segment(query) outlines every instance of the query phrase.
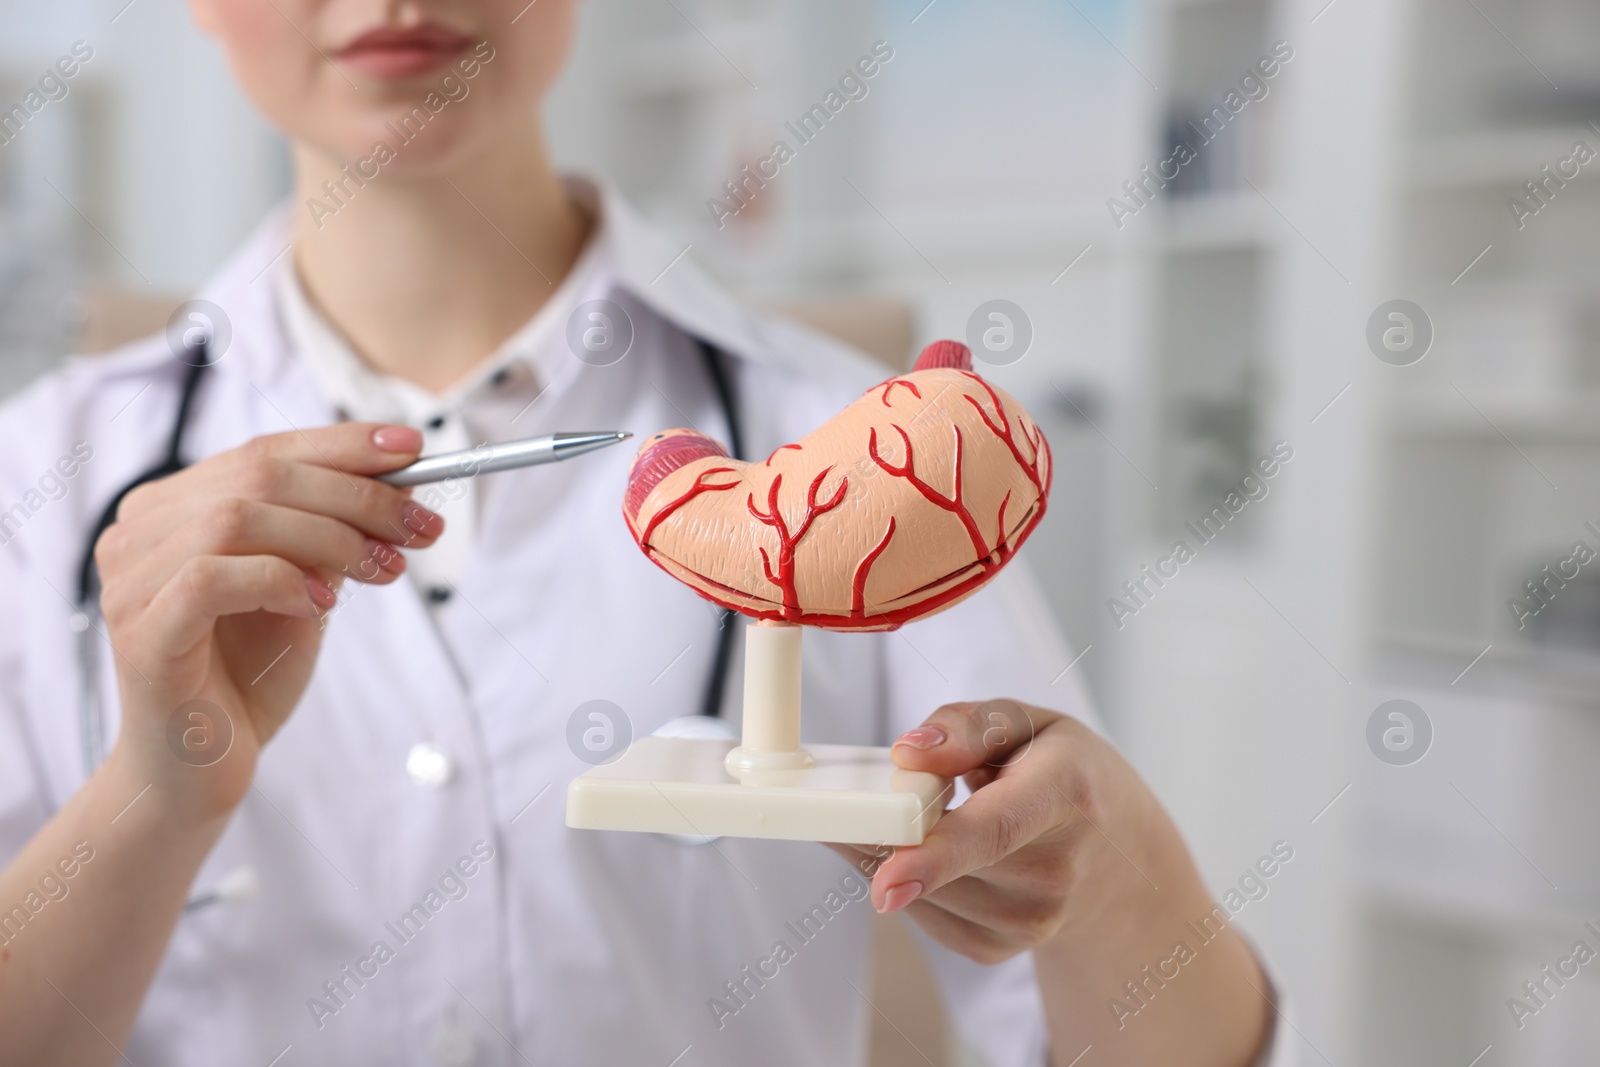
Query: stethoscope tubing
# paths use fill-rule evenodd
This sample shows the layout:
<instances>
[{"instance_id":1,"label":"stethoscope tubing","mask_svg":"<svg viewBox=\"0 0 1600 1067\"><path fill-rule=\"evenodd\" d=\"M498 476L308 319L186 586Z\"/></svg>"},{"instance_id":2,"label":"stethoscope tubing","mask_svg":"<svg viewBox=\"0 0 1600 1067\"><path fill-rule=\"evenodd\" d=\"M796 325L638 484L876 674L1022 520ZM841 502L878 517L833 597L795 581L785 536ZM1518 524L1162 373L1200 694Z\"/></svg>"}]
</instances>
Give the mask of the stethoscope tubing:
<instances>
[{"instance_id":1,"label":"stethoscope tubing","mask_svg":"<svg viewBox=\"0 0 1600 1067\"><path fill-rule=\"evenodd\" d=\"M178 472L187 466L182 457L184 439L192 422L196 396L212 365L208 338L202 337L185 358L186 368L179 401L163 459L118 491L111 499L84 546L79 565L78 615L75 621L80 690L79 709L80 745L85 777L92 775L105 757L105 728L97 645L99 634L99 580L94 561L94 548L101 534L114 522L118 505L129 492L143 484ZM732 458L746 459L739 408L722 352L710 342L691 336L722 411ZM738 628L734 623L736 612L720 608L716 648L701 699L700 714L714 718L720 716Z\"/></svg>"}]
</instances>

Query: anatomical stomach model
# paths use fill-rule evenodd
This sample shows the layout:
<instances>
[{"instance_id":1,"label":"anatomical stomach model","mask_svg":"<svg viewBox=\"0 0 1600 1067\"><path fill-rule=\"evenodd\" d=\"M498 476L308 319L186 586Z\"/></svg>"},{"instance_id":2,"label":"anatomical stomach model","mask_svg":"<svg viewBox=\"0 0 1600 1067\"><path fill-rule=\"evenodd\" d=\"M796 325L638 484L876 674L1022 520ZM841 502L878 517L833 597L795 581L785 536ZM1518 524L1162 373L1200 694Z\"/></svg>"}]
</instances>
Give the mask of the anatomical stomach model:
<instances>
[{"instance_id":1,"label":"anatomical stomach model","mask_svg":"<svg viewBox=\"0 0 1600 1067\"><path fill-rule=\"evenodd\" d=\"M800 442L782 446L763 462L733 461L719 443L692 430L668 430L645 441L631 471L623 512L639 546L653 561L709 599L757 619L843 630L884 630L939 611L974 593L1010 559L1044 514L1051 475L1050 453L1042 434L1018 402L971 371L966 347L942 341L926 349L912 372L880 383Z\"/></svg>"},{"instance_id":2,"label":"anatomical stomach model","mask_svg":"<svg viewBox=\"0 0 1600 1067\"><path fill-rule=\"evenodd\" d=\"M842 631L889 630L952 606L981 589L1011 559L1045 513L1052 472L1049 447L1041 431L1015 399L973 373L968 348L945 340L924 349L913 370L875 386L814 432L754 463L731 459L719 443L690 429L668 429L645 440L630 472L622 511L635 540L650 560L706 598L747 616L743 743L645 738L617 763L592 770L569 789L568 825L894 844L917 844L943 809L934 804L949 788L938 776L895 769L886 749L799 744L800 641L804 625ZM715 757L721 777L704 766Z\"/></svg>"}]
</instances>

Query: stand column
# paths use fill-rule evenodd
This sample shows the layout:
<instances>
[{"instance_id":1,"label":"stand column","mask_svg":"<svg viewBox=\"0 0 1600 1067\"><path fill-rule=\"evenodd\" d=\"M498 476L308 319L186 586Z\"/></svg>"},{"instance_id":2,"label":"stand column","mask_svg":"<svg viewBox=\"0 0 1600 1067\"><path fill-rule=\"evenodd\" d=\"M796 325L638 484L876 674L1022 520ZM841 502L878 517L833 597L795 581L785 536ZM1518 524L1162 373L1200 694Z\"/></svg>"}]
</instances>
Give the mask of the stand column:
<instances>
[{"instance_id":1,"label":"stand column","mask_svg":"<svg viewBox=\"0 0 1600 1067\"><path fill-rule=\"evenodd\" d=\"M762 620L746 627L743 720L741 745L729 752L724 765L736 778L750 771L804 769L814 765L813 757L800 746L802 626Z\"/></svg>"}]
</instances>

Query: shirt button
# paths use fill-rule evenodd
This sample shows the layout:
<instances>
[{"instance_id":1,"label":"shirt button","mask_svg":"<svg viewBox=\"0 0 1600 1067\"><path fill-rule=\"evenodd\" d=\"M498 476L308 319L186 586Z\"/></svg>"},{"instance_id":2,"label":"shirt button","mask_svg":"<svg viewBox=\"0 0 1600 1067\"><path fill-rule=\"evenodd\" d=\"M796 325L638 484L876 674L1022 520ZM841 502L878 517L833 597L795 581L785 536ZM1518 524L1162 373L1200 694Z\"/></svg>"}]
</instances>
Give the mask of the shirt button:
<instances>
[{"instance_id":1,"label":"shirt button","mask_svg":"<svg viewBox=\"0 0 1600 1067\"><path fill-rule=\"evenodd\" d=\"M457 1021L448 1023L440 1030L433 1041L431 1050L436 1062L445 1067L468 1067L477 1062L478 1043L476 1035L466 1026Z\"/></svg>"},{"instance_id":2,"label":"shirt button","mask_svg":"<svg viewBox=\"0 0 1600 1067\"><path fill-rule=\"evenodd\" d=\"M450 600L453 591L447 586L433 586L428 589L426 594L430 603L437 605L443 604Z\"/></svg>"},{"instance_id":3,"label":"shirt button","mask_svg":"<svg viewBox=\"0 0 1600 1067\"><path fill-rule=\"evenodd\" d=\"M442 428L445 424L446 420L446 416L442 415L437 415L427 421L426 426L430 429L437 430Z\"/></svg>"},{"instance_id":4,"label":"shirt button","mask_svg":"<svg viewBox=\"0 0 1600 1067\"><path fill-rule=\"evenodd\" d=\"M436 789L441 788L452 780L456 767L454 758L438 745L424 741L412 746L406 761L406 769L413 783L421 787Z\"/></svg>"},{"instance_id":5,"label":"shirt button","mask_svg":"<svg viewBox=\"0 0 1600 1067\"><path fill-rule=\"evenodd\" d=\"M505 386L510 381L511 373L510 369L503 367L496 371L489 380L490 384L497 389Z\"/></svg>"}]
</instances>

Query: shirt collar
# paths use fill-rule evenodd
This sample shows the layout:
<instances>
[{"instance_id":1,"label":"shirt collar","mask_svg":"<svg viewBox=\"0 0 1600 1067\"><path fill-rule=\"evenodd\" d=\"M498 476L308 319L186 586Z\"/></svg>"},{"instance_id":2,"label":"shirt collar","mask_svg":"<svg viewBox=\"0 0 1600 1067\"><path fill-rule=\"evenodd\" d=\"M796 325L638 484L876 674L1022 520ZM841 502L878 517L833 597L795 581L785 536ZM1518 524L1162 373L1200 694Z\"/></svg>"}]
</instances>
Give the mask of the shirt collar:
<instances>
[{"instance_id":1,"label":"shirt collar","mask_svg":"<svg viewBox=\"0 0 1600 1067\"><path fill-rule=\"evenodd\" d=\"M614 286L610 271L605 217L600 215L596 230L552 295L532 317L487 358L443 394L435 394L410 381L384 373L367 363L309 298L289 255L276 264L273 282L284 334L301 354L323 397L340 413L366 421L393 421L419 425L443 411L461 409L493 382L522 370L543 386L554 381L565 359L565 321L581 301L609 292Z\"/></svg>"},{"instance_id":2,"label":"shirt collar","mask_svg":"<svg viewBox=\"0 0 1600 1067\"><path fill-rule=\"evenodd\" d=\"M709 277L695 262L692 244L675 244L646 222L608 185L583 178L571 178L568 186L597 211L600 221L591 243L614 285L670 323L738 359L804 374L807 353L814 357L818 348L836 349L833 343L807 335L808 345L794 344L793 328L754 313ZM266 276L290 258L294 204L274 212L198 295L219 305L236 325L232 347L218 367L224 373L241 373L259 387L279 383L295 363L277 289ZM170 362L163 350L150 356L152 362ZM565 345L545 346L558 359Z\"/></svg>"},{"instance_id":3,"label":"shirt collar","mask_svg":"<svg viewBox=\"0 0 1600 1067\"><path fill-rule=\"evenodd\" d=\"M601 207L605 221L604 234L617 286L664 319L693 336L736 358L798 370L805 368L800 349L783 341L772 319L759 315L716 282L693 260L693 243L677 245L635 213L631 206L607 186L577 178L571 186L580 196L588 196Z\"/></svg>"}]
</instances>

